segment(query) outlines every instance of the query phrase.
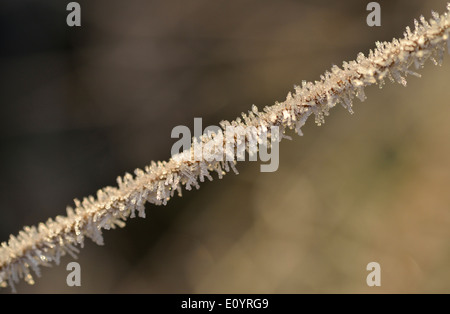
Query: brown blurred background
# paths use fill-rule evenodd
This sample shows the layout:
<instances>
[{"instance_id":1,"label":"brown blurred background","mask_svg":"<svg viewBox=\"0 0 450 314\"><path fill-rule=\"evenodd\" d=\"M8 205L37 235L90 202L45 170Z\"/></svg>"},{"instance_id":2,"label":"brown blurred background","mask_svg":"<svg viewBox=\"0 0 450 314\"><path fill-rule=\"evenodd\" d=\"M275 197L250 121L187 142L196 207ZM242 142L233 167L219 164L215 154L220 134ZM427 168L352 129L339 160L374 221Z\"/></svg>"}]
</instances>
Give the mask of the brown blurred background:
<instances>
[{"instance_id":1,"label":"brown blurred background","mask_svg":"<svg viewBox=\"0 0 450 314\"><path fill-rule=\"evenodd\" d=\"M80 0L82 27L70 29L66 24L66 2L58 0L0 2L0 160L0 241L7 240L10 233L16 234L23 225L32 225L65 212L66 205L107 185L115 185L115 177L156 160L169 159L173 140L169 133L177 124L192 127L194 117L203 117L204 126L217 124L223 119L233 119L256 103L259 108L283 99L302 80L315 80L326 70L374 47L374 42L401 36L405 27L422 14L429 18L432 9L443 13L447 1L381 1L383 27L366 26L366 1L221 1L217 0L155 1ZM448 54L441 68L428 63L420 79L410 76L407 88L389 83L380 91L377 86L366 89L367 102L355 101L355 115L351 116L341 107L334 109L323 127L316 127L311 119L304 129L305 136L281 142L279 171L261 174L258 163L239 164L240 175L228 174L224 179L202 184L200 191L186 192L183 198L173 198L166 207L147 206L148 219L131 219L124 229L106 232L104 248L88 242L79 259L82 269L82 288L67 288L65 265L73 260L67 256L58 267L45 269L35 286L19 285L18 292L39 293L65 292L70 293L311 293L450 292L450 93L449 84L450 60ZM366 285L366 265L373 261L381 263L382 287L370 288Z\"/></svg>"}]
</instances>

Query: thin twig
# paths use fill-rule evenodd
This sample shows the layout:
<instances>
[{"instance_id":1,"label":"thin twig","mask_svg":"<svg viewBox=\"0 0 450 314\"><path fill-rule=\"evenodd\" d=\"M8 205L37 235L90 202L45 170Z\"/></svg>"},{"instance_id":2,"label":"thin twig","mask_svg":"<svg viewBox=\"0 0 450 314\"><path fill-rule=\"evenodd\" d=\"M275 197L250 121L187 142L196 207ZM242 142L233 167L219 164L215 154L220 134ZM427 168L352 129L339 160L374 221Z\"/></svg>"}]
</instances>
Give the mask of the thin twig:
<instances>
[{"instance_id":1,"label":"thin twig","mask_svg":"<svg viewBox=\"0 0 450 314\"><path fill-rule=\"evenodd\" d=\"M145 203L149 202L157 205L166 204L177 190L180 196L183 185L189 191L192 186L199 187L198 181L203 182L205 177L212 180L210 173L215 171L219 178L232 169L237 173L234 161L205 160L191 161L186 158L194 154L193 148L175 156L166 162L153 162L143 170L135 169L135 177L128 173L117 179L118 187L105 187L97 192L97 198L90 196L82 201L75 200L75 209L67 207L67 216L59 216L35 227L26 227L16 236L11 235L8 243L2 242L0 249L0 286L5 287L9 285L14 289L14 285L23 277L30 285L34 283L30 268L40 277L40 266L49 266L53 263L59 264L61 257L67 254L75 256L78 251L77 245L83 247L85 237L89 237L99 245L103 244L102 229L107 229L124 226L127 219L135 217L136 211L140 217L145 217ZM355 61L344 62L342 68L334 66L315 82L302 82L301 86L295 87L295 92L288 94L286 100L259 111L254 105L251 111L231 123L227 121L221 122L221 127L225 130L227 126L241 126L245 129L252 127L253 136L259 136L275 126L280 128L282 136L277 141L282 139L285 129L294 129L300 136L302 127L310 115L314 113L316 123L320 125L331 108L340 103L352 113L352 100L356 95L361 101L365 100L364 87L376 84L383 85L386 78L406 86L407 74L421 76L409 69L412 64L417 69L422 67L429 58L436 64L441 64L446 49L450 50L450 3L445 14L440 16L436 12L428 23L422 16L420 22L416 21L414 32L407 28L403 38L392 42L376 43L376 49L370 52L367 57L360 53ZM218 148L223 147L225 139L220 132L201 136L202 143L208 143Z\"/></svg>"}]
</instances>

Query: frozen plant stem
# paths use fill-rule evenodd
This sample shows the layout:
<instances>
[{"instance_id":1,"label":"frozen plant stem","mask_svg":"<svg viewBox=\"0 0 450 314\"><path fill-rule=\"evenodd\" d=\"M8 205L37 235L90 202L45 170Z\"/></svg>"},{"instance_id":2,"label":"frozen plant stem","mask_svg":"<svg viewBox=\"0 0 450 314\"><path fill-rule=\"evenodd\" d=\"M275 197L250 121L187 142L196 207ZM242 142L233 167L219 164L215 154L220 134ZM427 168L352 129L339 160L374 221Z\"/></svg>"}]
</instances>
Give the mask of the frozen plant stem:
<instances>
[{"instance_id":1,"label":"frozen plant stem","mask_svg":"<svg viewBox=\"0 0 450 314\"><path fill-rule=\"evenodd\" d=\"M85 237L89 237L99 245L103 245L102 230L124 226L127 219L135 217L136 211L140 217L145 217L145 203L149 202L157 205L166 204L176 191L181 195L183 185L189 191L192 185L199 189L198 179L202 183L205 177L212 181L211 172L216 172L219 178L232 169L237 173L235 162L215 161L208 158L198 161L187 161L186 156L192 156L194 152L192 148L164 162L153 162L143 170L136 169L134 177L128 173L117 179L118 187L105 187L97 192L97 198L90 196L82 201L75 200L75 209L67 207L67 216L59 216L35 227L26 227L16 236L11 235L8 243L2 242L0 249L0 286L5 287L9 285L14 291L14 285L21 277L31 284L35 283L29 269L40 277L40 266L49 266L53 263L59 264L61 257L67 254L74 256L79 252L77 246L83 247ZM278 126L282 135L286 129L295 129L296 133L302 135L301 129L310 115L314 114L316 123L322 124L330 109L339 103L352 113L352 100L356 95L362 102L365 98L364 87L375 84L383 85L386 78L405 86L407 74L421 76L409 69L412 64L417 69L422 68L426 60L430 59L436 64L441 64L446 49L450 51L450 3L442 16L434 12L429 22L422 17L416 22L414 32L407 28L402 39L395 39L391 42L376 43L376 47L367 57L362 53L358 54L356 61L344 62L342 68L335 66L320 77L320 81L310 82L302 82L302 86L295 86L295 93L289 93L285 101L277 103L260 111L253 105L252 110L231 122L225 121L221 122L221 127L225 130L227 126L253 127L253 134L243 135L256 137L270 131L272 126ZM224 139L216 133L201 136L203 142L218 148L223 147Z\"/></svg>"}]
</instances>

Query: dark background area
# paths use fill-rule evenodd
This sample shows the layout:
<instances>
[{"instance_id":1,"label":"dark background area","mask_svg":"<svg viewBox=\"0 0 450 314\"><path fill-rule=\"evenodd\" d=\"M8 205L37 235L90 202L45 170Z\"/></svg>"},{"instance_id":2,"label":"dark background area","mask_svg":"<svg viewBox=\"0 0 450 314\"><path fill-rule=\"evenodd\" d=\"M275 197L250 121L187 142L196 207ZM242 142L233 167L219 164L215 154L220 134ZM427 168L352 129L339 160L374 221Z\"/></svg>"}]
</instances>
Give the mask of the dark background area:
<instances>
[{"instance_id":1,"label":"dark background area","mask_svg":"<svg viewBox=\"0 0 450 314\"><path fill-rule=\"evenodd\" d=\"M176 125L193 126L194 117L202 117L204 127L233 119L256 103L259 108L285 99L287 93L303 80L315 80L333 64L339 65L374 47L376 42L402 36L405 27L422 14L429 18L432 9L443 13L447 1L379 1L382 9L382 27L366 26L366 1L119 1L113 0L77 1L81 6L81 27L66 26L68 0L16 1L5 0L0 5L0 242L27 226L64 213L71 200L93 194L101 187L115 184L116 177L157 160L168 160L173 140L169 134ZM355 102L354 117L341 108L334 109L323 127L318 128L309 120L304 130L305 136L281 143L279 171L261 174L258 163L245 162L237 166L241 173L203 184L199 191L187 192L164 207L147 205L147 219L131 219L124 229L105 232L105 247L98 247L89 242L78 258L82 268L82 288L67 288L65 266L72 258L64 257L62 265L45 270L35 286L19 285L18 292L34 292L257 293L352 292L448 292L450 200L450 159L449 57L441 68L428 64L421 79L410 77L406 88L388 83L383 90L368 87L366 103ZM365 283L367 262L378 261L382 268L382 288L368 288Z\"/></svg>"}]
</instances>

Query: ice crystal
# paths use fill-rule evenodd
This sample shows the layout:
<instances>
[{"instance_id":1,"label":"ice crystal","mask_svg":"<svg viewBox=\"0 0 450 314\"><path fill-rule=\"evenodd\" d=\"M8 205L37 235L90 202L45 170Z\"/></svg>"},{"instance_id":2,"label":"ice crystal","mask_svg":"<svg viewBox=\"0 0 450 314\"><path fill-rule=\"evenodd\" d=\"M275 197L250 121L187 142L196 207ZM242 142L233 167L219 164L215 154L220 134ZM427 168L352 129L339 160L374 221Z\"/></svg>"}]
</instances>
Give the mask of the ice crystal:
<instances>
[{"instance_id":1,"label":"ice crystal","mask_svg":"<svg viewBox=\"0 0 450 314\"><path fill-rule=\"evenodd\" d=\"M102 230L125 226L126 218L145 217L144 205L148 202L157 205L164 205L176 193L181 196L183 186L188 190L199 187L198 181L203 182L205 178L212 180L211 172L216 172L219 178L232 169L237 175L236 161L227 159L228 155L233 156L230 151L225 150L221 159L207 157L199 160L184 157L194 155L194 148L172 157L169 161L153 162L143 170L136 169L134 176L128 173L117 179L118 187L105 187L97 192L97 199L91 196L81 200L74 200L75 208L67 207L67 216L58 216L34 227L26 227L16 236L11 235L9 241L1 243L0 252L0 287L10 286L12 290L21 277L30 284L35 283L30 270L39 278L41 266L49 266L53 263L59 264L61 257L67 254L76 257L79 251L78 246L83 247L85 237L89 238L99 245L103 244ZM355 61L344 62L342 67L334 66L322 76L320 80L313 83L303 81L301 86L296 86L294 93L289 93L285 101L259 111L255 105L246 113L232 122L224 121L220 123L223 130L230 126L251 129L245 136L257 138L264 133L270 134L271 127L279 126L281 135L276 141L288 136L283 135L285 129L294 129L297 134L302 135L301 129L310 115L314 114L316 123L323 124L331 109L339 103L351 113L355 96L361 100L365 100L364 88L377 83L382 88L386 78L405 86L407 75L421 76L408 68L412 65L417 69L422 68L426 60L430 59L436 64L441 64L446 49L450 51L450 3L446 13L440 16L433 12L431 21L426 21L423 17L415 21L415 31L407 27L402 39L395 39L391 42L376 42L376 50L371 50L367 57L360 52ZM199 141L209 144L212 152L226 142L221 130L219 132L202 136ZM254 155L254 146L245 148Z\"/></svg>"}]
</instances>

